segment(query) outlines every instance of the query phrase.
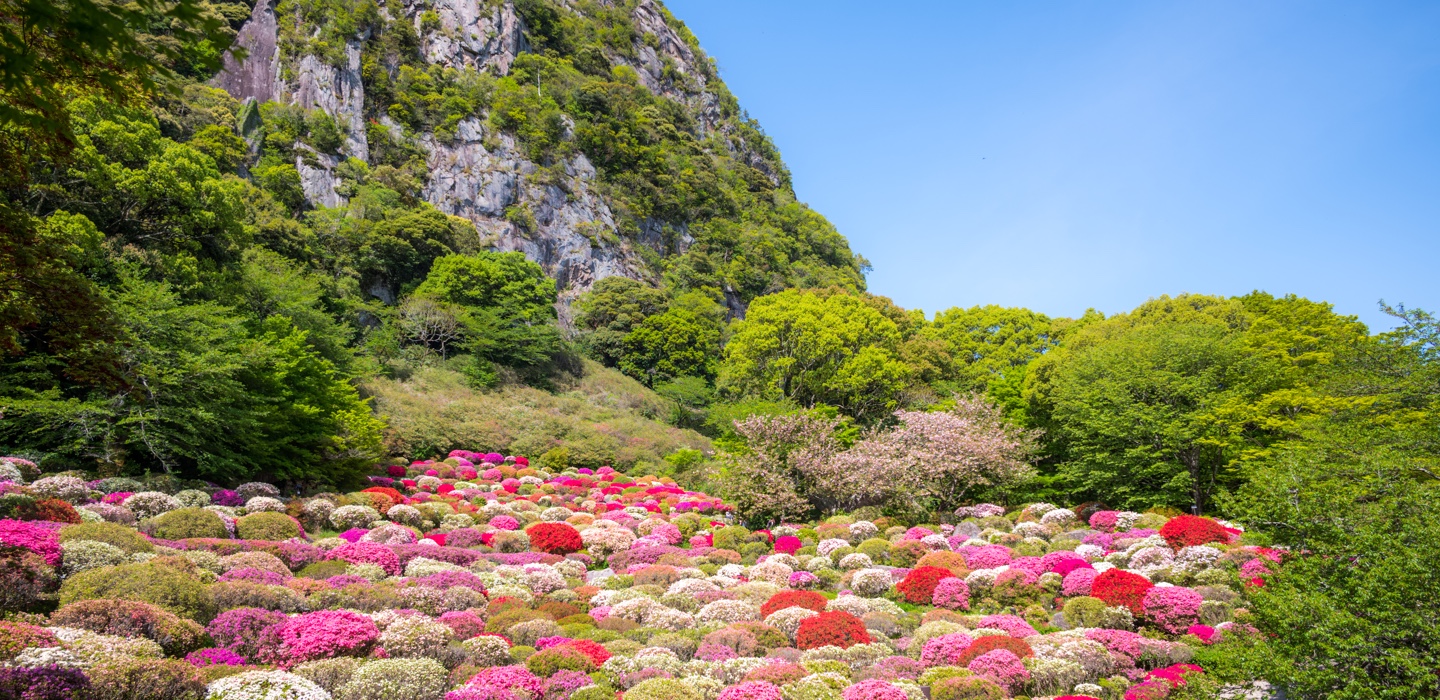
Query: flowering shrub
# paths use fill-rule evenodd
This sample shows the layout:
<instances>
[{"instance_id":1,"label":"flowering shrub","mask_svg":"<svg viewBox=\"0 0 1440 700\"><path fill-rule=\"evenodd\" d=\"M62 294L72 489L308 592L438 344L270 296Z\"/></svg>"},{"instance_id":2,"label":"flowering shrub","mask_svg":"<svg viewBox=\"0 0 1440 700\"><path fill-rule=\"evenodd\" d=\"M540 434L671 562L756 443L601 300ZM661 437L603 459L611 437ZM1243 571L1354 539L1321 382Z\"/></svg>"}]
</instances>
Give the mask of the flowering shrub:
<instances>
[{"instance_id":1,"label":"flowering shrub","mask_svg":"<svg viewBox=\"0 0 1440 700\"><path fill-rule=\"evenodd\" d=\"M207 626L206 631L217 646L228 649L245 658L256 658L259 654L262 640L269 629L288 621L287 615L279 612L256 608L238 608L221 613Z\"/></svg>"},{"instance_id":2,"label":"flowering shrub","mask_svg":"<svg viewBox=\"0 0 1440 700\"><path fill-rule=\"evenodd\" d=\"M865 680L845 688L841 695L842 700L909 700L909 696L900 688L882 680Z\"/></svg>"},{"instance_id":3,"label":"flowering shrub","mask_svg":"<svg viewBox=\"0 0 1440 700\"><path fill-rule=\"evenodd\" d=\"M217 680L208 685L208 700L330 700L330 694L313 682L294 674L282 671L250 671Z\"/></svg>"},{"instance_id":4,"label":"flowering shrub","mask_svg":"<svg viewBox=\"0 0 1440 700\"><path fill-rule=\"evenodd\" d=\"M861 620L850 613L839 611L828 611L801 621L796 637L796 645L800 650L813 649L823 646L835 646L844 649L859 644L867 644L873 641Z\"/></svg>"},{"instance_id":5,"label":"flowering shrub","mask_svg":"<svg viewBox=\"0 0 1440 700\"><path fill-rule=\"evenodd\" d=\"M361 656L369 652L379 636L379 631L374 621L358 613L340 610L327 610L306 614L290 619L268 631L259 656L267 662L287 667L305 661L336 656Z\"/></svg>"},{"instance_id":6,"label":"flowering shrub","mask_svg":"<svg viewBox=\"0 0 1440 700\"><path fill-rule=\"evenodd\" d=\"M584 543L579 532L572 526L565 523L551 522L541 522L525 530L530 538L531 546L537 550L551 554L564 555L579 551L584 547Z\"/></svg>"},{"instance_id":7,"label":"flowering shrub","mask_svg":"<svg viewBox=\"0 0 1440 700\"><path fill-rule=\"evenodd\" d=\"M936 586L941 580L954 577L953 573L948 569L930 566L921 566L910 571L896 587L907 602L914 604L923 604L932 600Z\"/></svg>"},{"instance_id":8,"label":"flowering shrub","mask_svg":"<svg viewBox=\"0 0 1440 700\"><path fill-rule=\"evenodd\" d=\"M387 575L398 575L402 572L399 558L393 550L386 546L373 543L355 542L345 544L331 550L327 555L328 559L345 561L351 564L373 564L380 567Z\"/></svg>"},{"instance_id":9,"label":"flowering shrub","mask_svg":"<svg viewBox=\"0 0 1440 700\"><path fill-rule=\"evenodd\" d=\"M0 668L0 697L22 700L80 700L86 697L91 685L87 676L77 668L67 668L55 665L32 667L12 667Z\"/></svg>"},{"instance_id":10,"label":"flowering shrub","mask_svg":"<svg viewBox=\"0 0 1440 700\"><path fill-rule=\"evenodd\" d=\"M1198 623L1198 615L1203 599L1200 594L1188 588L1172 586L1158 587L1147 589L1142 602L1145 617L1161 629L1172 634L1183 634L1191 625Z\"/></svg>"},{"instance_id":11,"label":"flowering shrub","mask_svg":"<svg viewBox=\"0 0 1440 700\"><path fill-rule=\"evenodd\" d=\"M386 659L368 662L359 667L347 682L338 688L334 694L335 700L395 700L402 697L408 700L442 700L450 685L445 667L433 659Z\"/></svg>"},{"instance_id":12,"label":"flowering shrub","mask_svg":"<svg viewBox=\"0 0 1440 700\"><path fill-rule=\"evenodd\" d=\"M1005 650L1019 658L1025 658L1034 656L1034 650L1024 640L1008 636L993 635L980 637L967 647L955 661L954 666L968 667L970 663L980 656L998 650Z\"/></svg>"},{"instance_id":13,"label":"flowering shrub","mask_svg":"<svg viewBox=\"0 0 1440 700\"><path fill-rule=\"evenodd\" d=\"M969 610L969 599L970 593L968 585L964 579L953 577L943 578L935 585L931 601L934 606L951 610Z\"/></svg>"},{"instance_id":14,"label":"flowering shrub","mask_svg":"<svg viewBox=\"0 0 1440 700\"><path fill-rule=\"evenodd\" d=\"M178 657L207 644L205 629L195 622L180 617L156 606L144 602L123 600L85 600L63 606L50 615L51 625L94 631L101 634L128 637L145 637L161 645L167 654Z\"/></svg>"},{"instance_id":15,"label":"flowering shrub","mask_svg":"<svg viewBox=\"0 0 1440 700\"><path fill-rule=\"evenodd\" d=\"M1109 569L1096 576L1090 585L1090 595L1103 601L1109 606L1123 606L1128 608L1138 617L1144 613L1144 596L1154 584L1143 576L1118 569Z\"/></svg>"},{"instance_id":16,"label":"flowering shrub","mask_svg":"<svg viewBox=\"0 0 1440 700\"><path fill-rule=\"evenodd\" d=\"M966 667L977 675L990 679L1010 692L1018 691L1030 678L1030 674L1017 655L1007 649L997 649L977 656Z\"/></svg>"},{"instance_id":17,"label":"flowering shrub","mask_svg":"<svg viewBox=\"0 0 1440 700\"><path fill-rule=\"evenodd\" d=\"M61 551L57 535L54 530L35 523L13 520L0 520L0 545L22 548L40 555L48 566L54 567L60 565Z\"/></svg>"},{"instance_id":18,"label":"flowering shrub","mask_svg":"<svg viewBox=\"0 0 1440 700\"><path fill-rule=\"evenodd\" d=\"M184 658L196 667L206 667L214 665L237 666L246 664L245 658L228 649L215 647L210 647L191 652Z\"/></svg>"},{"instance_id":19,"label":"flowering shrub","mask_svg":"<svg viewBox=\"0 0 1440 700\"><path fill-rule=\"evenodd\" d=\"M1229 533L1217 522L1209 518L1189 515L1181 515L1167 521L1158 532L1172 548L1176 549L1216 542L1228 542L1230 538Z\"/></svg>"},{"instance_id":20,"label":"flowering shrub","mask_svg":"<svg viewBox=\"0 0 1440 700\"><path fill-rule=\"evenodd\" d=\"M929 639L924 642L920 658L922 663L926 666L950 666L957 665L962 655L971 645L974 641L972 637L962 632L947 633Z\"/></svg>"},{"instance_id":21,"label":"flowering shrub","mask_svg":"<svg viewBox=\"0 0 1440 700\"><path fill-rule=\"evenodd\" d=\"M818 593L810 591L783 591L770 597L760 608L761 617L766 618L777 611L791 607L797 607L818 612L824 611L829 601L826 597Z\"/></svg>"}]
</instances>

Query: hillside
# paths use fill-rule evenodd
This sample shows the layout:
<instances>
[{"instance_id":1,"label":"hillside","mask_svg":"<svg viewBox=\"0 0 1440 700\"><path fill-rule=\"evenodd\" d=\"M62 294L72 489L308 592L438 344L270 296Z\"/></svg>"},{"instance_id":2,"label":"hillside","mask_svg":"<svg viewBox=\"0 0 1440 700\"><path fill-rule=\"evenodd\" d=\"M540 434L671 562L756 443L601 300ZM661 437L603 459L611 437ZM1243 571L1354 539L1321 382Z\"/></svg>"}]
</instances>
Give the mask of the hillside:
<instances>
[{"instance_id":1,"label":"hillside","mask_svg":"<svg viewBox=\"0 0 1440 700\"><path fill-rule=\"evenodd\" d=\"M304 111L305 127L278 143L269 138L284 117L247 112L239 128L249 137L265 133L261 167L294 164L304 198L311 206L345 207L352 199L345 161L354 159L374 168L394 168L419 199L474 224L456 247L522 252L558 282L562 307L597 280L618 275L658 284L717 288L734 316L755 296L798 284L863 288L859 261L829 223L794 200L788 173L773 144L740 108L691 33L662 6L651 0L560 2L552 0L440 0L434 3L310 2L259 0L235 41L246 57L227 56L223 71L211 81L236 99L292 106ZM381 275L361 279L363 292L392 303L405 281Z\"/></svg>"}]
</instances>

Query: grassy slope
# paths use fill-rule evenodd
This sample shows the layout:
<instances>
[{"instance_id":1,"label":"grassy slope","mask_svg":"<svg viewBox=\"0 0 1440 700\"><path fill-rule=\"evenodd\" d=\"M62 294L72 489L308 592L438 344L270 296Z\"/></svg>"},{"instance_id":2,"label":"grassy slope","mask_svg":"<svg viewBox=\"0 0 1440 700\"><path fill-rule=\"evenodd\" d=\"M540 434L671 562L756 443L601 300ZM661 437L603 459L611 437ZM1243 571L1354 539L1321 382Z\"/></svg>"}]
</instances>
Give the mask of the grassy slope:
<instances>
[{"instance_id":1,"label":"grassy slope","mask_svg":"<svg viewBox=\"0 0 1440 700\"><path fill-rule=\"evenodd\" d=\"M404 381L376 377L364 381L363 391L373 398L373 407L389 424L385 434L386 446L392 455L416 458L430 457L454 449L488 450L529 456L556 466L595 467L607 464L624 469L646 464L659 465L664 456L684 447L710 452L710 441L694 431L672 427L661 421L670 411L669 403L633 379L587 360L585 376L549 392L514 384L491 391L478 391L468 387L459 373L439 368L425 368Z\"/></svg>"}]
</instances>

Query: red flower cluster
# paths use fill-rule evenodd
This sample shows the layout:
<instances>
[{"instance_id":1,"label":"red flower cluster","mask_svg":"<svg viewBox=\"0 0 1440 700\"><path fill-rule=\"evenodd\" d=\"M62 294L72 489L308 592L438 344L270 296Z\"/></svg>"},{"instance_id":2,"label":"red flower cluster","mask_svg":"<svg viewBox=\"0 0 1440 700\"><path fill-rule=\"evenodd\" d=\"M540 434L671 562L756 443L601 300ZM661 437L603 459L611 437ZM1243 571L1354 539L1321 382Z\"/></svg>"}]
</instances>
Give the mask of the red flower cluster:
<instances>
[{"instance_id":1,"label":"red flower cluster","mask_svg":"<svg viewBox=\"0 0 1440 700\"><path fill-rule=\"evenodd\" d=\"M872 639L860 619L849 613L841 611L830 611L802 620L797 635L797 647L802 650L815 649L826 645L848 648L857 644L871 644Z\"/></svg>"},{"instance_id":2,"label":"red flower cluster","mask_svg":"<svg viewBox=\"0 0 1440 700\"><path fill-rule=\"evenodd\" d=\"M1024 640L1008 636L992 635L980 637L963 651L953 665L964 667L968 667L971 661L986 653L1000 649L1010 651L1018 657L1023 658L1034 656L1034 651Z\"/></svg>"},{"instance_id":3,"label":"red flower cluster","mask_svg":"<svg viewBox=\"0 0 1440 700\"><path fill-rule=\"evenodd\" d=\"M592 640L584 639L574 639L564 643L564 645L572 648L588 657L592 663L598 667L602 665L612 656L610 652L599 643Z\"/></svg>"},{"instance_id":4,"label":"red flower cluster","mask_svg":"<svg viewBox=\"0 0 1440 700\"><path fill-rule=\"evenodd\" d=\"M579 551L584 545L580 534L575 528L568 524L555 522L543 522L535 525L526 530L534 549L552 554L563 555Z\"/></svg>"},{"instance_id":5,"label":"red flower cluster","mask_svg":"<svg viewBox=\"0 0 1440 700\"><path fill-rule=\"evenodd\" d=\"M1143 600L1146 593L1154 584L1142 576L1117 569L1108 569L1097 576L1091 584L1091 596L1099 599L1109 606L1124 606L1129 608L1135 616L1140 617L1144 613Z\"/></svg>"},{"instance_id":6,"label":"red flower cluster","mask_svg":"<svg viewBox=\"0 0 1440 700\"><path fill-rule=\"evenodd\" d=\"M1214 542L1228 542L1231 536L1221 524L1209 518L1190 515L1181 515L1167 521L1158 532L1172 548L1178 549L1189 546L1196 546Z\"/></svg>"},{"instance_id":7,"label":"red flower cluster","mask_svg":"<svg viewBox=\"0 0 1440 700\"><path fill-rule=\"evenodd\" d=\"M914 604L929 604L932 600L935 588L940 581L946 578L954 577L954 573L948 569L934 566L921 566L910 571L902 581L896 585L897 590L904 595L906 602Z\"/></svg>"},{"instance_id":8,"label":"red flower cluster","mask_svg":"<svg viewBox=\"0 0 1440 700\"><path fill-rule=\"evenodd\" d=\"M775 594L762 605L761 610L762 618L782 609L790 607L799 607L818 612L823 612L828 601L826 597L817 592L804 590L787 590Z\"/></svg>"}]
</instances>

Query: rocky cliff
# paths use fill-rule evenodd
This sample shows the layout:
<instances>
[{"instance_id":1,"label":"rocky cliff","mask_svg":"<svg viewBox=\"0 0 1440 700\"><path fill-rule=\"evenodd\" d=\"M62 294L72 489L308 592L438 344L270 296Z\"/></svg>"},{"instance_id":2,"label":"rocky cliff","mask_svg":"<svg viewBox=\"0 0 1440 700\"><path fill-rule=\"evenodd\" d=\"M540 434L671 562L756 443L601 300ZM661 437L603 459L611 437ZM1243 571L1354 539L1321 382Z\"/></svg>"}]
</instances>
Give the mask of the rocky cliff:
<instances>
[{"instance_id":1,"label":"rocky cliff","mask_svg":"<svg viewBox=\"0 0 1440 700\"><path fill-rule=\"evenodd\" d=\"M616 72L678 108L687 132L674 137L707 153L724 176L743 183L772 207L773 189L790 198L788 176L769 143L737 108L693 36L654 0L528 0L435 0L381 0L367 21L364 8L355 11L353 35L343 18L317 19L291 0L259 0L236 40L244 59L230 55L213 83L239 99L289 104L330 115L342 136L338 149L325 154L298 142L295 159L305 197L314 206L337 207L346 203L337 169L349 157L374 165L371 140L377 132L419 154L424 162L422 197L438 210L473 222L479 248L524 252L558 281L564 314L569 301L601 278L618 274L659 284L667 258L686 253L694 241L690 227L718 217L714 212L676 215L672 212L639 211L625 203L625 173L601 173L586 151L606 146L573 147L540 159L484 108L451 119L442 132L397 121L395 105L376 103L377 83L411 75L506 77L520 56L542 48L551 59L588 66L590 73ZM578 50L573 35L594 25L604 41ZM744 294L725 281L723 291L734 312L743 312ZM575 119L562 113L561 140L574 140ZM717 218L745 221L744 204ZM835 262L859 270L846 247ZM785 280L760 281L761 288L790 286ZM547 25L538 40L530 23ZM543 80L537 78L536 95L546 96ZM563 23L571 34L556 38Z\"/></svg>"}]
</instances>

